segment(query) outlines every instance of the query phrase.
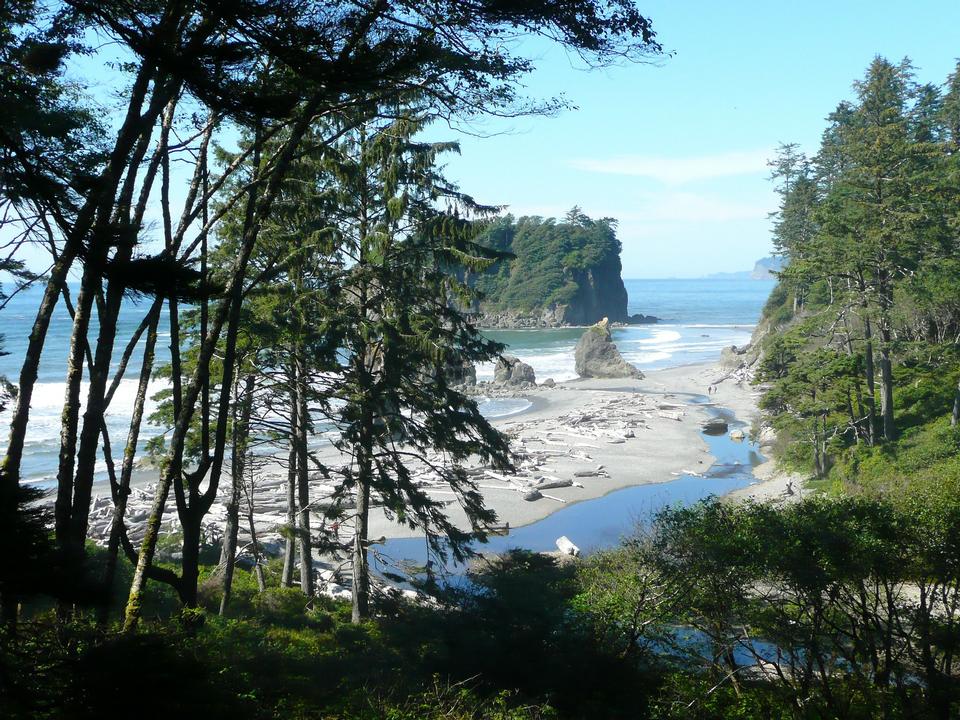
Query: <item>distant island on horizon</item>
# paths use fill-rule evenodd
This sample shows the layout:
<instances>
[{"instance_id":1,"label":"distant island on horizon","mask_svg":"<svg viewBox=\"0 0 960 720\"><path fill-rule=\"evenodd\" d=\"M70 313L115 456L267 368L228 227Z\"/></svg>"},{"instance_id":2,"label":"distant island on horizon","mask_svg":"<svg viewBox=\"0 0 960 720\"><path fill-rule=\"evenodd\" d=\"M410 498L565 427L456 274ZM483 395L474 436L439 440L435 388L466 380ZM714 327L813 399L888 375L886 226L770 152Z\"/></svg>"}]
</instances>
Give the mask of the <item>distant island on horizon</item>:
<instances>
[{"instance_id":1,"label":"distant island on horizon","mask_svg":"<svg viewBox=\"0 0 960 720\"><path fill-rule=\"evenodd\" d=\"M772 255L757 260L752 270L712 273L702 277L702 279L714 279L718 280L722 279L767 280L773 280L777 279L776 273L780 272L785 267L786 263L784 257Z\"/></svg>"}]
</instances>

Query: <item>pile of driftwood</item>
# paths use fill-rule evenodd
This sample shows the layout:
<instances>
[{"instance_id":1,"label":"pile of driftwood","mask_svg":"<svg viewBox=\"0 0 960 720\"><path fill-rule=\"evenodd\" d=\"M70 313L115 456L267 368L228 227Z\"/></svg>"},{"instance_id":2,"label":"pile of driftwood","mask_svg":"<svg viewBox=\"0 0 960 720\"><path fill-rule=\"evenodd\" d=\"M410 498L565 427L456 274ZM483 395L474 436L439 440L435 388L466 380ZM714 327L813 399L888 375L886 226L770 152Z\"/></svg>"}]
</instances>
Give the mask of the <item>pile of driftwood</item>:
<instances>
[{"instance_id":1,"label":"pile of driftwood","mask_svg":"<svg viewBox=\"0 0 960 720\"><path fill-rule=\"evenodd\" d=\"M480 490L511 490L531 502L543 499L564 503L565 499L546 491L558 488L582 488L589 478L609 477L604 466L595 461L591 453L604 445L629 442L639 431L651 429L648 423L654 416L683 418L684 406L653 400L641 394L617 394L607 398L597 398L585 405L557 418L519 420L502 425L509 438L515 461L515 471L509 475L479 462L463 468ZM261 550L268 555L280 554L283 543L282 530L287 524L287 477L280 464L263 459L264 471L258 472L252 494L244 499L240 527L240 546L251 542L250 523L254 525ZM339 509L348 510L353 506L351 498L338 491L336 483L317 473L311 484L311 502L312 526L338 541L349 543L353 525L349 519L342 524L329 522L326 511L335 503ZM434 468L445 464L443 457L435 456L414 464L411 470L418 486L440 502L455 503L454 491ZM125 518L129 538L136 544L142 540L156 485L150 484L132 489ZM222 535L230 492L230 482L221 482L217 501L203 520L205 540L212 543L219 541ZM96 542L104 544L108 541L114 510L110 497L96 497L90 513L89 535ZM176 509L172 498L162 519L162 533L172 533L180 530ZM570 472L570 461L582 467ZM336 576L340 576L339 568L329 568ZM562 461L565 471L553 466Z\"/></svg>"}]
</instances>

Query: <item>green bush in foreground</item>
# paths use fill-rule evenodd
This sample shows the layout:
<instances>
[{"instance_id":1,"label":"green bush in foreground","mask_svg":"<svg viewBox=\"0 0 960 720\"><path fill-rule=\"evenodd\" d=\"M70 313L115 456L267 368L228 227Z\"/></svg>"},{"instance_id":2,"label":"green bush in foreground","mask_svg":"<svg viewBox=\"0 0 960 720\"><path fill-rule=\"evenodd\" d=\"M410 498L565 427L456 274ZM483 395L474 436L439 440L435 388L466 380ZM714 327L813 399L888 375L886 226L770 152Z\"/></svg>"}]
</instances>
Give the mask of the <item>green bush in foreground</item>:
<instances>
[{"instance_id":1,"label":"green bush in foreground","mask_svg":"<svg viewBox=\"0 0 960 720\"><path fill-rule=\"evenodd\" d=\"M440 589L433 605L415 605L396 598L381 598L375 619L353 626L348 604L322 599L307 600L295 590L273 587L244 601L242 617L222 618L197 609L150 622L140 634L118 635L87 622L82 612L66 623L47 610L38 613L0 648L0 716L14 718L171 717L185 707L203 718L276 718L518 720L549 718L779 718L952 718L958 707L957 659L960 646L960 500L933 489L915 490L894 501L867 497L814 497L783 507L713 501L665 510L642 533L578 563L559 563L549 556L517 551L485 560L452 586Z\"/></svg>"}]
</instances>

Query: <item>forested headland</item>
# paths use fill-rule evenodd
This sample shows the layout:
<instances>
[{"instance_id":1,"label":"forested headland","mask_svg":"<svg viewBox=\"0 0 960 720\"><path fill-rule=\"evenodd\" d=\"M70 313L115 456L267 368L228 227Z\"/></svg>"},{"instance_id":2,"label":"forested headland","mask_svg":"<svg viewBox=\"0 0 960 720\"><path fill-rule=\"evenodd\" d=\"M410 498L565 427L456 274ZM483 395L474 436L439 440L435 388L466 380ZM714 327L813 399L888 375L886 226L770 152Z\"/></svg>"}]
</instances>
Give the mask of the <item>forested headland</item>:
<instances>
[{"instance_id":1,"label":"forested headland","mask_svg":"<svg viewBox=\"0 0 960 720\"><path fill-rule=\"evenodd\" d=\"M563 221L505 217L444 177L441 160L457 143L423 140L426 131L483 117L552 114L564 101L523 96L522 81L534 66L517 37L536 35L593 68L662 56L652 22L628 0L320 3L309 0L239 0L233 2L15 1L0 6L0 200L5 301L29 285L42 291L18 374L0 394L12 417L0 467L0 714L6 718L510 718L951 718L957 713L960 639L960 391L957 386L960 69L941 87L915 84L909 65L877 59L830 119L821 150L810 159L787 145L773 167L782 203L775 219L777 249L787 260L756 341L756 378L782 463L815 477L800 502L739 504L718 500L666 509L615 548L575 560L517 550L477 562L474 544L503 529L484 500L479 480L503 477L525 459L454 383L458 368L495 360L504 348L475 327L475 308L580 309L580 293L621 272L615 222L572 211ZM56 471L47 488L22 482L31 436L31 405L56 308L70 315ZM422 537L427 562L375 572L383 547L369 527L373 508ZM125 379L136 383L129 425L119 438L105 420ZM106 101L72 73L93 59L119 91ZM149 444L151 483L138 483L140 438L147 422L162 430ZM122 332L121 311L133 303L147 311L131 333ZM266 506L284 513L276 539L262 536ZM444 583L450 561L460 562L463 576ZM105 473L105 496L95 503L97 473ZM27 248L45 258L42 267L23 261ZM335 463L317 450L322 439L335 450ZM622 280L610 296L625 310ZM334 572L317 559L343 559Z\"/></svg>"},{"instance_id":2,"label":"forested headland","mask_svg":"<svg viewBox=\"0 0 960 720\"><path fill-rule=\"evenodd\" d=\"M528 217L515 218L509 214L490 223L478 239L481 244L504 254L506 259L470 280L482 297L478 307L481 325L526 326L590 325L607 316L612 322L628 322L627 295L621 275L621 244L616 235L616 221L610 218L591 219L578 208L573 208L563 220Z\"/></svg>"}]
</instances>

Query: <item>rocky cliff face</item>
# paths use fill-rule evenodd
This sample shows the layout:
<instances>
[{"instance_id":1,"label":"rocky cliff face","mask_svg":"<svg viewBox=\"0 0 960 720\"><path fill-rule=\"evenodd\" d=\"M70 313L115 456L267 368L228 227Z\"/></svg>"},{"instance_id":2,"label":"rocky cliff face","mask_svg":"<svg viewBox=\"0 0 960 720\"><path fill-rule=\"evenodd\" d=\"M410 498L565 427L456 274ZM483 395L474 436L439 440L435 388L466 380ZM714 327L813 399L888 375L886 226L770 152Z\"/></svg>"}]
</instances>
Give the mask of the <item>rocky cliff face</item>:
<instances>
[{"instance_id":1,"label":"rocky cliff face","mask_svg":"<svg viewBox=\"0 0 960 720\"><path fill-rule=\"evenodd\" d=\"M5 410L8 405L11 406L15 403L18 393L18 388L4 376L0 374L0 411Z\"/></svg>"},{"instance_id":2,"label":"rocky cliff face","mask_svg":"<svg viewBox=\"0 0 960 720\"><path fill-rule=\"evenodd\" d=\"M571 273L573 281L578 284L578 289L572 300L563 310L563 323L573 325L588 325L596 323L606 317L612 322L624 322L628 321L627 306L628 296L621 277L622 266L619 256L606 257L603 262L585 271L575 271Z\"/></svg>"}]
</instances>

